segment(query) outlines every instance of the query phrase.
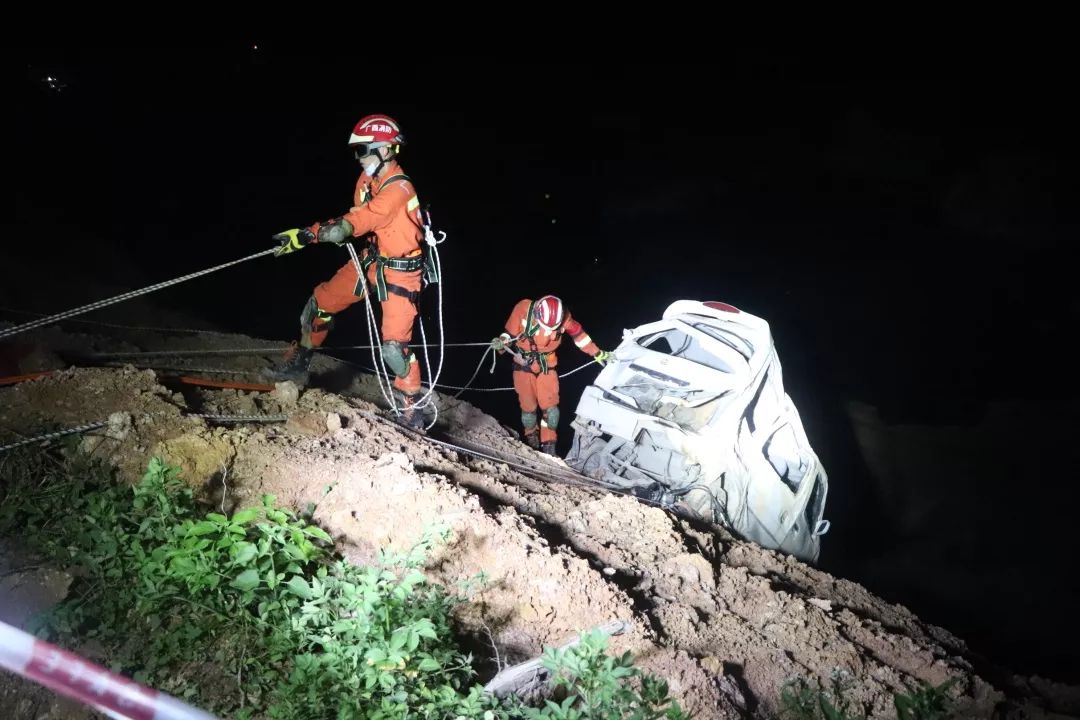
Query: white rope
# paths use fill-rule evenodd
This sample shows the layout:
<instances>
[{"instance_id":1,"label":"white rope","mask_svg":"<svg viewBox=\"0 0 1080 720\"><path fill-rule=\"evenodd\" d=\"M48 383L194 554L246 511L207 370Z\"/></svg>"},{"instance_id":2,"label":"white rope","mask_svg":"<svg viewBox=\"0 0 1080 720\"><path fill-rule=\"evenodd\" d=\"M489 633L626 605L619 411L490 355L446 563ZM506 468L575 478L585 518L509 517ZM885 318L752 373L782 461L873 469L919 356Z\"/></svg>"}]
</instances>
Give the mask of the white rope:
<instances>
[{"instance_id":1,"label":"white rope","mask_svg":"<svg viewBox=\"0 0 1080 720\"><path fill-rule=\"evenodd\" d=\"M369 339L373 364L378 378L380 390L389 407L396 415L400 414L393 396L393 387L392 382L389 378L389 372L381 358L377 358L375 354L376 345L382 346L375 320L371 297L363 268L352 243L346 243L347 248L358 274L364 296ZM384 386L384 372L386 385Z\"/></svg>"},{"instance_id":2,"label":"white rope","mask_svg":"<svg viewBox=\"0 0 1080 720\"><path fill-rule=\"evenodd\" d=\"M425 430L430 429L438 419L438 407L431 402L433 390L441 374L445 358L445 332L443 310L441 260L436 246L445 241L446 236L445 232L440 231L441 238L437 239L431 229L429 216L425 229L425 241L429 246L435 266L438 288L439 348L439 363L437 371L432 374L426 331L421 316L419 322L425 361L425 369L428 375L429 391L409 407L421 412L430 404L434 407L434 416L430 424L425 426ZM382 395L396 415L402 415L394 400L394 387L386 363L375 356L376 344L381 348L382 342L376 322L369 289L364 271L354 247L350 242L347 247L358 274L364 293L369 336L371 344L372 359ZM410 342L410 352L415 347Z\"/></svg>"},{"instance_id":3,"label":"white rope","mask_svg":"<svg viewBox=\"0 0 1080 720\"><path fill-rule=\"evenodd\" d=\"M256 355L280 353L289 346L286 345L267 347L231 348L163 350L143 351L121 351L106 353L96 353L87 357L90 359L101 360L113 358L164 356L174 356L179 357L209 355L238 355L249 354ZM380 347L375 345L352 345L350 346L322 346L313 350L317 352L348 350L374 350ZM473 343L446 343L423 345L431 347L484 347L490 343L484 342ZM410 348L421 347L422 345L410 343Z\"/></svg>"},{"instance_id":4,"label":"white rope","mask_svg":"<svg viewBox=\"0 0 1080 720\"><path fill-rule=\"evenodd\" d=\"M425 431L430 429L437 422L438 414L438 406L432 400L434 390L432 386L433 382L432 373L429 355L427 348L427 342L425 330L422 318L418 314L420 332L424 347L425 367L428 377L429 390L413 406L414 410L422 413L424 409L430 406L433 408L433 417L431 423L425 426ZM443 354L443 352L440 355L440 366Z\"/></svg>"},{"instance_id":5,"label":"white rope","mask_svg":"<svg viewBox=\"0 0 1080 720\"><path fill-rule=\"evenodd\" d=\"M493 351L494 349L489 345L481 357L479 363L464 387L459 388L457 393L452 398L457 399L465 390L469 388L475 379L484 363L488 353L492 353L492 363L488 373L493 375L496 364L497 356ZM456 389L450 386L440 385L439 387L450 389Z\"/></svg>"},{"instance_id":6,"label":"white rope","mask_svg":"<svg viewBox=\"0 0 1080 720\"><path fill-rule=\"evenodd\" d=\"M202 329L146 326L139 326L81 319L70 319L59 322L66 322L120 329L145 332L154 332L170 334L202 334L226 337L234 337L236 333ZM49 316L45 313L35 312L0 306L0 312L37 317L41 318Z\"/></svg>"},{"instance_id":7,"label":"white rope","mask_svg":"<svg viewBox=\"0 0 1080 720\"><path fill-rule=\"evenodd\" d=\"M429 380L429 390L418 403L421 408L430 405L434 408L434 416L430 424L426 425L425 430L430 430L438 420L438 405L432 401L434 389L438 384L444 366L445 354L445 347L440 347L439 363L438 368L432 377L430 361L427 350L428 345L422 320L420 326L422 339L424 344L424 351ZM436 241L429 224L426 228L426 238L429 245L436 271L438 290L438 313L440 346L445 336L443 301L443 280L441 268L441 259L436 246L445 240L445 233L441 233L443 239Z\"/></svg>"},{"instance_id":8,"label":"white rope","mask_svg":"<svg viewBox=\"0 0 1080 720\"><path fill-rule=\"evenodd\" d=\"M508 387L486 388L472 388L471 384L483 363L486 353L482 356L481 361L473 375L465 386L457 386L442 384L435 386L441 389L461 391L453 397L456 399L461 393L467 390L474 392L493 392L512 391L516 389L512 386ZM568 377L592 365L595 362L591 360L585 362L580 366L572 370L557 376L561 379ZM492 367L494 368L494 357Z\"/></svg>"},{"instance_id":9,"label":"white rope","mask_svg":"<svg viewBox=\"0 0 1080 720\"><path fill-rule=\"evenodd\" d=\"M223 269L270 254L274 253L277 248L273 248L236 260L137 290L96 302L0 331L0 340L20 333L57 322L81 314L102 308L162 289Z\"/></svg>"}]
</instances>

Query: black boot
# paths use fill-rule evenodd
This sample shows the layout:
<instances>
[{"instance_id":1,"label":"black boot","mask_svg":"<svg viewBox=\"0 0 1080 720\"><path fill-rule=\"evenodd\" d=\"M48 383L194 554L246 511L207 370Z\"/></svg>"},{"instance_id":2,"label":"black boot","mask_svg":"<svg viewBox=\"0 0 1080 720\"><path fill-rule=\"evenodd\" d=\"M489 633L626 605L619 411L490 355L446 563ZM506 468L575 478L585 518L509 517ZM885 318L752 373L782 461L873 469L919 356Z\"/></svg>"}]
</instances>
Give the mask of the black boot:
<instances>
[{"instance_id":1,"label":"black boot","mask_svg":"<svg viewBox=\"0 0 1080 720\"><path fill-rule=\"evenodd\" d=\"M400 421L403 425L419 432L425 432L425 421L423 408L417 406L423 395L419 394L406 395L404 399L404 407L400 417Z\"/></svg>"},{"instance_id":2,"label":"black boot","mask_svg":"<svg viewBox=\"0 0 1080 720\"><path fill-rule=\"evenodd\" d=\"M551 456L556 456L556 441L549 441L547 442L541 443L540 448L541 452L547 454Z\"/></svg>"},{"instance_id":3,"label":"black boot","mask_svg":"<svg viewBox=\"0 0 1080 720\"><path fill-rule=\"evenodd\" d=\"M539 436L539 432L533 432L531 433L525 433L523 437L524 441L526 445L533 449L540 449Z\"/></svg>"},{"instance_id":4,"label":"black boot","mask_svg":"<svg viewBox=\"0 0 1080 720\"><path fill-rule=\"evenodd\" d=\"M309 366L314 353L313 349L302 346L294 342L286 351L284 361L280 367L264 371L264 376L277 382L291 381L300 386L306 385L309 379Z\"/></svg>"}]
</instances>

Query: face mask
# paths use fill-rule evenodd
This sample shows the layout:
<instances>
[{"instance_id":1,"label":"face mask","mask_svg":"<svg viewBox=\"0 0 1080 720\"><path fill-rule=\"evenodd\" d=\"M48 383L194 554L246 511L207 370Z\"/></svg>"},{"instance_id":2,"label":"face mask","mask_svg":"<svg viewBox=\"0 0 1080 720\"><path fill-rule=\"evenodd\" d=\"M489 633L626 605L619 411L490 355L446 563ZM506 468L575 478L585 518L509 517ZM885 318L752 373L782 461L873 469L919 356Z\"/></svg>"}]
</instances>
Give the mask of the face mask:
<instances>
[{"instance_id":1,"label":"face mask","mask_svg":"<svg viewBox=\"0 0 1080 720\"><path fill-rule=\"evenodd\" d=\"M373 178L380 164L380 159L376 156L371 156L365 159L362 163L363 170L366 175Z\"/></svg>"}]
</instances>

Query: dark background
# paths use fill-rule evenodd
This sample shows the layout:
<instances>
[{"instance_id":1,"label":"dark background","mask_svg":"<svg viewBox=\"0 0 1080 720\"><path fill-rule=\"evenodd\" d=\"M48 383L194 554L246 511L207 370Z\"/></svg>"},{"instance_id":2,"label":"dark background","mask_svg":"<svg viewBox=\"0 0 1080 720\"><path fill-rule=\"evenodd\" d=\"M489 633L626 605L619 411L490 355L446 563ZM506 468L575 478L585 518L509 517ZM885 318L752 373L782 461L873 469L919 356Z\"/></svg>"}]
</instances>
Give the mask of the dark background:
<instances>
[{"instance_id":1,"label":"dark background","mask_svg":"<svg viewBox=\"0 0 1080 720\"><path fill-rule=\"evenodd\" d=\"M1080 662L1069 638L1080 636L1075 550L1078 465L1073 336L1080 311L1069 248L1078 234L1074 84L1068 59L1049 50L862 55L734 50L717 65L526 65L461 57L424 67L403 59L239 46L177 49L21 50L13 67L6 185L16 198L0 262L9 266L0 298L5 307L49 313L100 299L100 287L141 287L266 249L274 232L347 211L358 170L345 145L351 126L363 115L384 111L400 121L408 139L401 161L449 241L443 246L446 337L450 341L484 341L497 334L517 299L557 293L603 349L617 346L622 330L654 319L676 298L724 300L770 321L791 396L831 479L821 566L907 606L1013 670L1080 681ZM277 340L294 339L300 310L315 286L348 258L339 248L316 247L283 259L264 258L155 294L152 301L236 331ZM853 430L849 401L873 405L881 416L873 449ZM367 343L360 306L342 316L328 344ZM474 394L469 399L514 427L519 422L514 395ZM449 350L444 382L464 384L481 351ZM563 382L563 412L567 422L591 370ZM429 334L436 326L434 291L422 301ZM586 359L569 344L559 353L566 370ZM506 362L480 383L509 385Z\"/></svg>"}]
</instances>

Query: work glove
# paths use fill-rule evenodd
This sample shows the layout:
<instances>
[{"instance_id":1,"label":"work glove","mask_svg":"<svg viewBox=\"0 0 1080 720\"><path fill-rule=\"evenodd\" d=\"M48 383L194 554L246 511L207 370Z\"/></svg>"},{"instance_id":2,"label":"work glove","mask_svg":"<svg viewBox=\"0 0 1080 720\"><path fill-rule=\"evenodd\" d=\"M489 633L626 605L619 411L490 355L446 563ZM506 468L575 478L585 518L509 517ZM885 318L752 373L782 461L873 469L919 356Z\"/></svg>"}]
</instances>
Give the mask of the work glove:
<instances>
[{"instance_id":1,"label":"work glove","mask_svg":"<svg viewBox=\"0 0 1080 720\"><path fill-rule=\"evenodd\" d=\"M612 353L608 351L601 350L593 357L594 361L603 366L611 359Z\"/></svg>"},{"instance_id":2,"label":"work glove","mask_svg":"<svg viewBox=\"0 0 1080 720\"><path fill-rule=\"evenodd\" d=\"M275 252L275 257L279 257L302 249L305 246L317 242L318 225L317 224L312 228L294 228L276 234L271 237L280 243Z\"/></svg>"},{"instance_id":3,"label":"work glove","mask_svg":"<svg viewBox=\"0 0 1080 720\"><path fill-rule=\"evenodd\" d=\"M490 343L490 347L494 350L500 352L504 351L506 348L506 338L502 336L499 336L492 339Z\"/></svg>"}]
</instances>

